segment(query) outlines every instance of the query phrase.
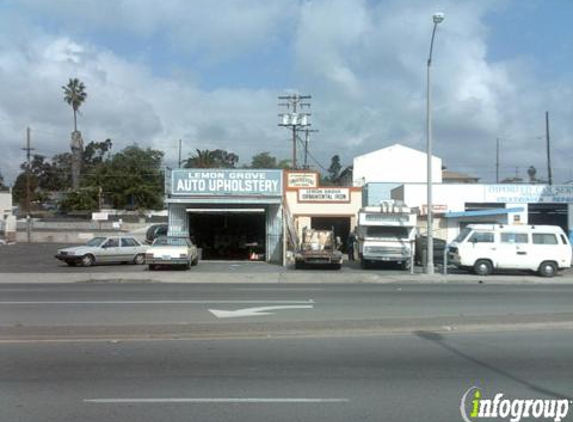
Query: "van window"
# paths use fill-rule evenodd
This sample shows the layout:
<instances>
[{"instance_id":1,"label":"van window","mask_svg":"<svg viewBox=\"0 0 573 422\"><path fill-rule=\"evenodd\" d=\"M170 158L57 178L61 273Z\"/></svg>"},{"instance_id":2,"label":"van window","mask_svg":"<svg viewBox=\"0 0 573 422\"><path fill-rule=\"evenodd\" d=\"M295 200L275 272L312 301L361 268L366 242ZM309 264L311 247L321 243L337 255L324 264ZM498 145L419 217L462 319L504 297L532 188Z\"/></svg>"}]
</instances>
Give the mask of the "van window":
<instances>
[{"instance_id":1,"label":"van window","mask_svg":"<svg viewBox=\"0 0 573 422\"><path fill-rule=\"evenodd\" d=\"M462 229L458 235L454 240L454 242L461 243L468 235L472 230L473 229L469 228L465 227L467 228Z\"/></svg>"},{"instance_id":2,"label":"van window","mask_svg":"<svg viewBox=\"0 0 573 422\"><path fill-rule=\"evenodd\" d=\"M471 236L468 241L474 243L493 243L494 241L494 233L492 232L481 232L475 231Z\"/></svg>"},{"instance_id":3,"label":"van window","mask_svg":"<svg viewBox=\"0 0 573 422\"><path fill-rule=\"evenodd\" d=\"M550 244L558 244L557 239L557 237L553 234L547 234L535 233L537 234L533 234L533 244L541 244L545 245Z\"/></svg>"},{"instance_id":4,"label":"van window","mask_svg":"<svg viewBox=\"0 0 573 422\"><path fill-rule=\"evenodd\" d=\"M565 236L561 234L560 237L563 244L567 245L568 243Z\"/></svg>"},{"instance_id":5,"label":"van window","mask_svg":"<svg viewBox=\"0 0 573 422\"><path fill-rule=\"evenodd\" d=\"M512 243L519 244L528 243L528 235L525 233L514 233L508 232L510 233L502 233L501 236L501 242L504 243Z\"/></svg>"}]
</instances>

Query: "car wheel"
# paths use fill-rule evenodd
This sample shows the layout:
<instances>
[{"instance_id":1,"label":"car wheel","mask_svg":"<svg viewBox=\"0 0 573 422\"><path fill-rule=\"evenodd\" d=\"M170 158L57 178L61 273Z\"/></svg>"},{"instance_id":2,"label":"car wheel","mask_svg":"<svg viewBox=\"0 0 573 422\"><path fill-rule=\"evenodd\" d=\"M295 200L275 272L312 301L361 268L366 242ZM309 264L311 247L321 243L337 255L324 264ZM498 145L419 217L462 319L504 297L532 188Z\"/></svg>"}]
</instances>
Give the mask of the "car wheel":
<instances>
[{"instance_id":1,"label":"car wheel","mask_svg":"<svg viewBox=\"0 0 573 422\"><path fill-rule=\"evenodd\" d=\"M487 260L478 260L475 264L473 268L474 271L476 275L486 276L491 274L493 270L493 267L491 262Z\"/></svg>"},{"instance_id":2,"label":"car wheel","mask_svg":"<svg viewBox=\"0 0 573 422\"><path fill-rule=\"evenodd\" d=\"M192 266L194 266L198 265L199 257L197 257L199 256L195 257L191 263Z\"/></svg>"},{"instance_id":3,"label":"car wheel","mask_svg":"<svg viewBox=\"0 0 573 422\"><path fill-rule=\"evenodd\" d=\"M368 269L370 266L369 261L365 259L361 259L360 265L362 269Z\"/></svg>"},{"instance_id":4,"label":"car wheel","mask_svg":"<svg viewBox=\"0 0 573 422\"><path fill-rule=\"evenodd\" d=\"M88 267L92 266L95 260L92 254L86 254L81 258L81 262L83 266Z\"/></svg>"},{"instance_id":5,"label":"car wheel","mask_svg":"<svg viewBox=\"0 0 573 422\"><path fill-rule=\"evenodd\" d=\"M410 270L411 268L411 260L406 260L400 264L401 269L404 270Z\"/></svg>"},{"instance_id":6,"label":"car wheel","mask_svg":"<svg viewBox=\"0 0 573 422\"><path fill-rule=\"evenodd\" d=\"M557 272L557 266L555 262L549 261L545 261L541 263L541 264L538 271L539 275L543 277L553 277Z\"/></svg>"},{"instance_id":7,"label":"car wheel","mask_svg":"<svg viewBox=\"0 0 573 422\"><path fill-rule=\"evenodd\" d=\"M141 265L145 263L145 255L141 254L137 254L134 258L133 263L136 265Z\"/></svg>"},{"instance_id":8,"label":"car wheel","mask_svg":"<svg viewBox=\"0 0 573 422\"><path fill-rule=\"evenodd\" d=\"M303 269L304 267L304 262L300 260L295 260L295 269Z\"/></svg>"},{"instance_id":9,"label":"car wheel","mask_svg":"<svg viewBox=\"0 0 573 422\"><path fill-rule=\"evenodd\" d=\"M157 266L154 264L149 264L148 267L149 270L152 271L156 270Z\"/></svg>"},{"instance_id":10,"label":"car wheel","mask_svg":"<svg viewBox=\"0 0 573 422\"><path fill-rule=\"evenodd\" d=\"M74 261L66 261L66 264L71 267L75 267L76 266L76 262Z\"/></svg>"}]
</instances>

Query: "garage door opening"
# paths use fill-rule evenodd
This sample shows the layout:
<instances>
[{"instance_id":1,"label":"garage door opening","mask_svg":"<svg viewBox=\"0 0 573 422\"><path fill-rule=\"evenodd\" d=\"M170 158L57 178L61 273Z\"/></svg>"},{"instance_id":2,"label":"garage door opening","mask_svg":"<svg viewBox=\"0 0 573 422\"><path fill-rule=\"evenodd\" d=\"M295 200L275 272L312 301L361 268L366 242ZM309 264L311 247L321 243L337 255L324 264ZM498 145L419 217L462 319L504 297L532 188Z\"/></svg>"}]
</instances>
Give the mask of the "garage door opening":
<instances>
[{"instance_id":1,"label":"garage door opening","mask_svg":"<svg viewBox=\"0 0 573 422\"><path fill-rule=\"evenodd\" d=\"M311 228L318 230L329 230L334 229L334 235L340 237L342 244L346 245L349 233L351 229L350 226L350 217L311 217Z\"/></svg>"},{"instance_id":2,"label":"garage door opening","mask_svg":"<svg viewBox=\"0 0 573 422\"><path fill-rule=\"evenodd\" d=\"M203 260L265 260L266 234L266 217L264 208L255 208L253 209L187 209L189 217L190 236L196 243L201 250Z\"/></svg>"},{"instance_id":3,"label":"garage door opening","mask_svg":"<svg viewBox=\"0 0 573 422\"><path fill-rule=\"evenodd\" d=\"M567 204L545 203L528 204L528 221L530 225L559 225L567 234L568 230L568 208Z\"/></svg>"}]
</instances>

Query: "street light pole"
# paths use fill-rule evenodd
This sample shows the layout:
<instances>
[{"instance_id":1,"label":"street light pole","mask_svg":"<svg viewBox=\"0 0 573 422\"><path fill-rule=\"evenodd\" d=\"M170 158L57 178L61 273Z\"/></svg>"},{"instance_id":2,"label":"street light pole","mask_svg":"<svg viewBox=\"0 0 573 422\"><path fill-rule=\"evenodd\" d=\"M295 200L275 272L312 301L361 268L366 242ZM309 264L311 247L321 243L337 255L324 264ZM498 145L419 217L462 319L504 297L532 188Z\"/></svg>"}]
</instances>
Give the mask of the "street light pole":
<instances>
[{"instance_id":1,"label":"street light pole","mask_svg":"<svg viewBox=\"0 0 573 422\"><path fill-rule=\"evenodd\" d=\"M444 13L434 13L433 18L434 23L429 54L427 62L427 108L426 112L427 122L426 132L427 138L427 243L426 266L426 274L434 274L433 226L432 180L432 133L431 98L431 65L433 46L437 25L444 20Z\"/></svg>"}]
</instances>

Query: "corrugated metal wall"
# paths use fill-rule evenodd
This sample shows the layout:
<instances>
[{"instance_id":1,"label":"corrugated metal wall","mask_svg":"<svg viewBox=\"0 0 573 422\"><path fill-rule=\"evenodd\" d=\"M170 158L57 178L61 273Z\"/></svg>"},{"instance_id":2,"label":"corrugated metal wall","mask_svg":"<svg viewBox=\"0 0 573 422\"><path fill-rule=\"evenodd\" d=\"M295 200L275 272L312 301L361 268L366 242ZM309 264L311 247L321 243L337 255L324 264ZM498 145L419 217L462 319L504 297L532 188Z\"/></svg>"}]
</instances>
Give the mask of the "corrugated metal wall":
<instances>
[{"instance_id":1,"label":"corrugated metal wall","mask_svg":"<svg viewBox=\"0 0 573 422\"><path fill-rule=\"evenodd\" d=\"M169 235L174 236L180 235L189 236L189 219L186 210L186 204L168 204L168 215Z\"/></svg>"},{"instance_id":2,"label":"corrugated metal wall","mask_svg":"<svg viewBox=\"0 0 573 422\"><path fill-rule=\"evenodd\" d=\"M281 264L282 266L283 258L283 218L282 205L277 204L275 205L268 205L266 208L266 261Z\"/></svg>"}]
</instances>

